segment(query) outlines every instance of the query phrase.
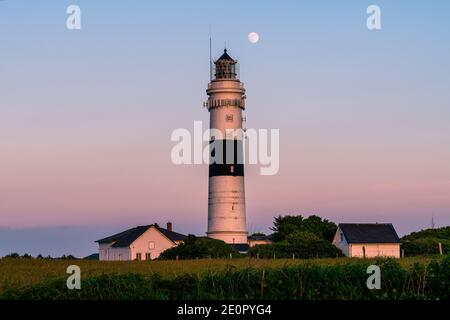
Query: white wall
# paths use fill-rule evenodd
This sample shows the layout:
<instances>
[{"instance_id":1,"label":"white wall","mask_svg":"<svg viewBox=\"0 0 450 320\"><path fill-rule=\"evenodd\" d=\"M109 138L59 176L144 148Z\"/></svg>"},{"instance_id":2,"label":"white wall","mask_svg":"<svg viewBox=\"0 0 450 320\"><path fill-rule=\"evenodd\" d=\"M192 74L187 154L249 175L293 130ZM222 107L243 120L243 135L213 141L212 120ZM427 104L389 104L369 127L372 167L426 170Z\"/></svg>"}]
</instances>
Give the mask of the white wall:
<instances>
[{"instance_id":1,"label":"white wall","mask_svg":"<svg viewBox=\"0 0 450 320\"><path fill-rule=\"evenodd\" d=\"M365 258L380 257L389 257L400 258L400 244L352 244L350 247L350 253L352 257L364 257L363 251L363 247L365 247Z\"/></svg>"},{"instance_id":2,"label":"white wall","mask_svg":"<svg viewBox=\"0 0 450 320\"><path fill-rule=\"evenodd\" d=\"M109 260L112 261L124 261L131 260L130 257L130 250L128 247L124 248L117 248L111 247L109 250Z\"/></svg>"},{"instance_id":3,"label":"white wall","mask_svg":"<svg viewBox=\"0 0 450 320\"><path fill-rule=\"evenodd\" d=\"M345 256L350 256L349 248L349 244L347 242L345 238L342 233L342 241L341 238L341 232L340 228L338 228L334 237L333 242L332 240L333 245L334 245L342 251Z\"/></svg>"},{"instance_id":4,"label":"white wall","mask_svg":"<svg viewBox=\"0 0 450 320\"><path fill-rule=\"evenodd\" d=\"M168 239L158 231L155 227L152 227L148 230L132 243L130 247L131 249L131 260L136 259L136 254L141 253L142 260L146 260L146 253L151 253L151 259L156 259L164 251L177 245ZM150 249L150 242L154 242L154 249Z\"/></svg>"},{"instance_id":5,"label":"white wall","mask_svg":"<svg viewBox=\"0 0 450 320\"><path fill-rule=\"evenodd\" d=\"M112 247L112 243L108 243L106 244L99 244L99 260L104 261L123 261L130 260L130 249L128 248L116 248Z\"/></svg>"},{"instance_id":6,"label":"white wall","mask_svg":"<svg viewBox=\"0 0 450 320\"><path fill-rule=\"evenodd\" d=\"M109 250L112 244L111 243L103 244L100 243L99 246L99 260L103 261L107 261L109 256Z\"/></svg>"}]
</instances>

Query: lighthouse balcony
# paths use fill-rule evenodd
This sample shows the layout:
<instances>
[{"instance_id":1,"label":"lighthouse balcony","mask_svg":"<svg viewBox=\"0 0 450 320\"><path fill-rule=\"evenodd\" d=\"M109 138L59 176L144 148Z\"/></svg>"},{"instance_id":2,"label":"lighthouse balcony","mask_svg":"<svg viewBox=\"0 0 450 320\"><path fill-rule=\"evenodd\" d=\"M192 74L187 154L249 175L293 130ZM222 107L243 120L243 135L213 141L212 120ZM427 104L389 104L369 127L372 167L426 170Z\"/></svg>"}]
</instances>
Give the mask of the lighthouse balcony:
<instances>
[{"instance_id":1,"label":"lighthouse balcony","mask_svg":"<svg viewBox=\"0 0 450 320\"><path fill-rule=\"evenodd\" d=\"M209 109L223 107L238 107L242 109L245 109L245 100L243 99L209 99L203 103L203 106Z\"/></svg>"}]
</instances>

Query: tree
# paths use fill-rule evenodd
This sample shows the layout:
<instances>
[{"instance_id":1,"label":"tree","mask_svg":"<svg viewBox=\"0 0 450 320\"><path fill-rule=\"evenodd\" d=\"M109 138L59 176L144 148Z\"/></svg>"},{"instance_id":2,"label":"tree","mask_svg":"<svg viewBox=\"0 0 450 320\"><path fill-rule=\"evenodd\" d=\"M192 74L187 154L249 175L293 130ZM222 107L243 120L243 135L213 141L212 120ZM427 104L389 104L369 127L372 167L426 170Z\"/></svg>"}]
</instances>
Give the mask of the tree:
<instances>
[{"instance_id":1,"label":"tree","mask_svg":"<svg viewBox=\"0 0 450 320\"><path fill-rule=\"evenodd\" d=\"M331 242L334 236L337 229L337 225L332 222L314 215L309 216L308 218L304 218L300 215L296 216L286 215L288 216L283 216L279 215L281 216L276 217L274 222L274 226L270 229L274 231L273 238L274 242L278 242L283 241L287 239L288 235L292 234L296 232L307 232L316 236L320 239L327 240Z\"/></svg>"},{"instance_id":2,"label":"tree","mask_svg":"<svg viewBox=\"0 0 450 320\"><path fill-rule=\"evenodd\" d=\"M406 256L421 255L435 254L439 254L439 244L440 242L442 247L444 255L448 253L450 248L450 227L441 227L443 228L432 229L428 229L422 230L418 232L414 232L401 238L401 244Z\"/></svg>"},{"instance_id":3,"label":"tree","mask_svg":"<svg viewBox=\"0 0 450 320\"><path fill-rule=\"evenodd\" d=\"M204 237L198 238L193 235L189 235L187 239L181 244L175 247L169 249L161 253L159 259L163 260L170 259L176 259L177 257L180 259L211 258L228 258L231 254L235 257L239 256L239 252L230 245L220 240L213 239Z\"/></svg>"},{"instance_id":4,"label":"tree","mask_svg":"<svg viewBox=\"0 0 450 320\"><path fill-rule=\"evenodd\" d=\"M255 232L257 233L254 233L250 236L253 237L262 237L266 236L266 234L259 232Z\"/></svg>"},{"instance_id":5,"label":"tree","mask_svg":"<svg viewBox=\"0 0 450 320\"><path fill-rule=\"evenodd\" d=\"M323 240L315 234L311 232L305 231L295 231L292 233L287 235L285 241L290 244L294 244L296 243L303 242L318 241Z\"/></svg>"}]
</instances>

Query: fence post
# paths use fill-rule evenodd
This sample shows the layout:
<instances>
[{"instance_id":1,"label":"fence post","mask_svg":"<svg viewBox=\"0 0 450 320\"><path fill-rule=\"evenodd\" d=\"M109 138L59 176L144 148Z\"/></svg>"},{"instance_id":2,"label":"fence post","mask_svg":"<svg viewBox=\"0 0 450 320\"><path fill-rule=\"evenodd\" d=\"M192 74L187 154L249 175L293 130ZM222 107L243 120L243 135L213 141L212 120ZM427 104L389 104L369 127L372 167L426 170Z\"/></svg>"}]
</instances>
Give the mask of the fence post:
<instances>
[{"instance_id":1,"label":"fence post","mask_svg":"<svg viewBox=\"0 0 450 320\"><path fill-rule=\"evenodd\" d=\"M179 256L177 255L176 257L176 261L178 261L179 260Z\"/></svg>"},{"instance_id":2,"label":"fence post","mask_svg":"<svg viewBox=\"0 0 450 320\"><path fill-rule=\"evenodd\" d=\"M232 259L232 253L230 253L230 259Z\"/></svg>"},{"instance_id":3,"label":"fence post","mask_svg":"<svg viewBox=\"0 0 450 320\"><path fill-rule=\"evenodd\" d=\"M259 259L259 253L257 253L256 258Z\"/></svg>"},{"instance_id":4,"label":"fence post","mask_svg":"<svg viewBox=\"0 0 450 320\"><path fill-rule=\"evenodd\" d=\"M292 258L294 261L295 257L295 253L292 254Z\"/></svg>"},{"instance_id":5,"label":"fence post","mask_svg":"<svg viewBox=\"0 0 450 320\"><path fill-rule=\"evenodd\" d=\"M404 249L402 249L402 252L401 255L403 259L405 255Z\"/></svg>"},{"instance_id":6,"label":"fence post","mask_svg":"<svg viewBox=\"0 0 450 320\"><path fill-rule=\"evenodd\" d=\"M442 244L441 242L438 243L440 255L443 255L443 251Z\"/></svg>"}]
</instances>

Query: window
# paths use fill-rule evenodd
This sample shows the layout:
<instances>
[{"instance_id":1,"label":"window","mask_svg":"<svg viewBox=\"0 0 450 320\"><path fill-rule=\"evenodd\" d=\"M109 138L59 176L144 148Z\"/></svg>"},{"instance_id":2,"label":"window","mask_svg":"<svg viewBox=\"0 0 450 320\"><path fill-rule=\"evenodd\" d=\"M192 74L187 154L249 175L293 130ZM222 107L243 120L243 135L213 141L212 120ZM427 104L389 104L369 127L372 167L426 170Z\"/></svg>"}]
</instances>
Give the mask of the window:
<instances>
[{"instance_id":1,"label":"window","mask_svg":"<svg viewBox=\"0 0 450 320\"><path fill-rule=\"evenodd\" d=\"M136 259L137 261L141 261L142 260L142 256L141 253L136 253Z\"/></svg>"},{"instance_id":2,"label":"window","mask_svg":"<svg viewBox=\"0 0 450 320\"><path fill-rule=\"evenodd\" d=\"M233 115L231 114L227 114L226 117L226 122L233 122Z\"/></svg>"},{"instance_id":3,"label":"window","mask_svg":"<svg viewBox=\"0 0 450 320\"><path fill-rule=\"evenodd\" d=\"M342 232L340 232L340 241L343 242L344 242L344 236Z\"/></svg>"},{"instance_id":4,"label":"window","mask_svg":"<svg viewBox=\"0 0 450 320\"><path fill-rule=\"evenodd\" d=\"M150 241L149 244L149 249L151 250L155 249L155 242L154 241Z\"/></svg>"},{"instance_id":5,"label":"window","mask_svg":"<svg viewBox=\"0 0 450 320\"><path fill-rule=\"evenodd\" d=\"M152 260L151 257L151 253L146 253L146 258L145 259L149 261Z\"/></svg>"}]
</instances>

